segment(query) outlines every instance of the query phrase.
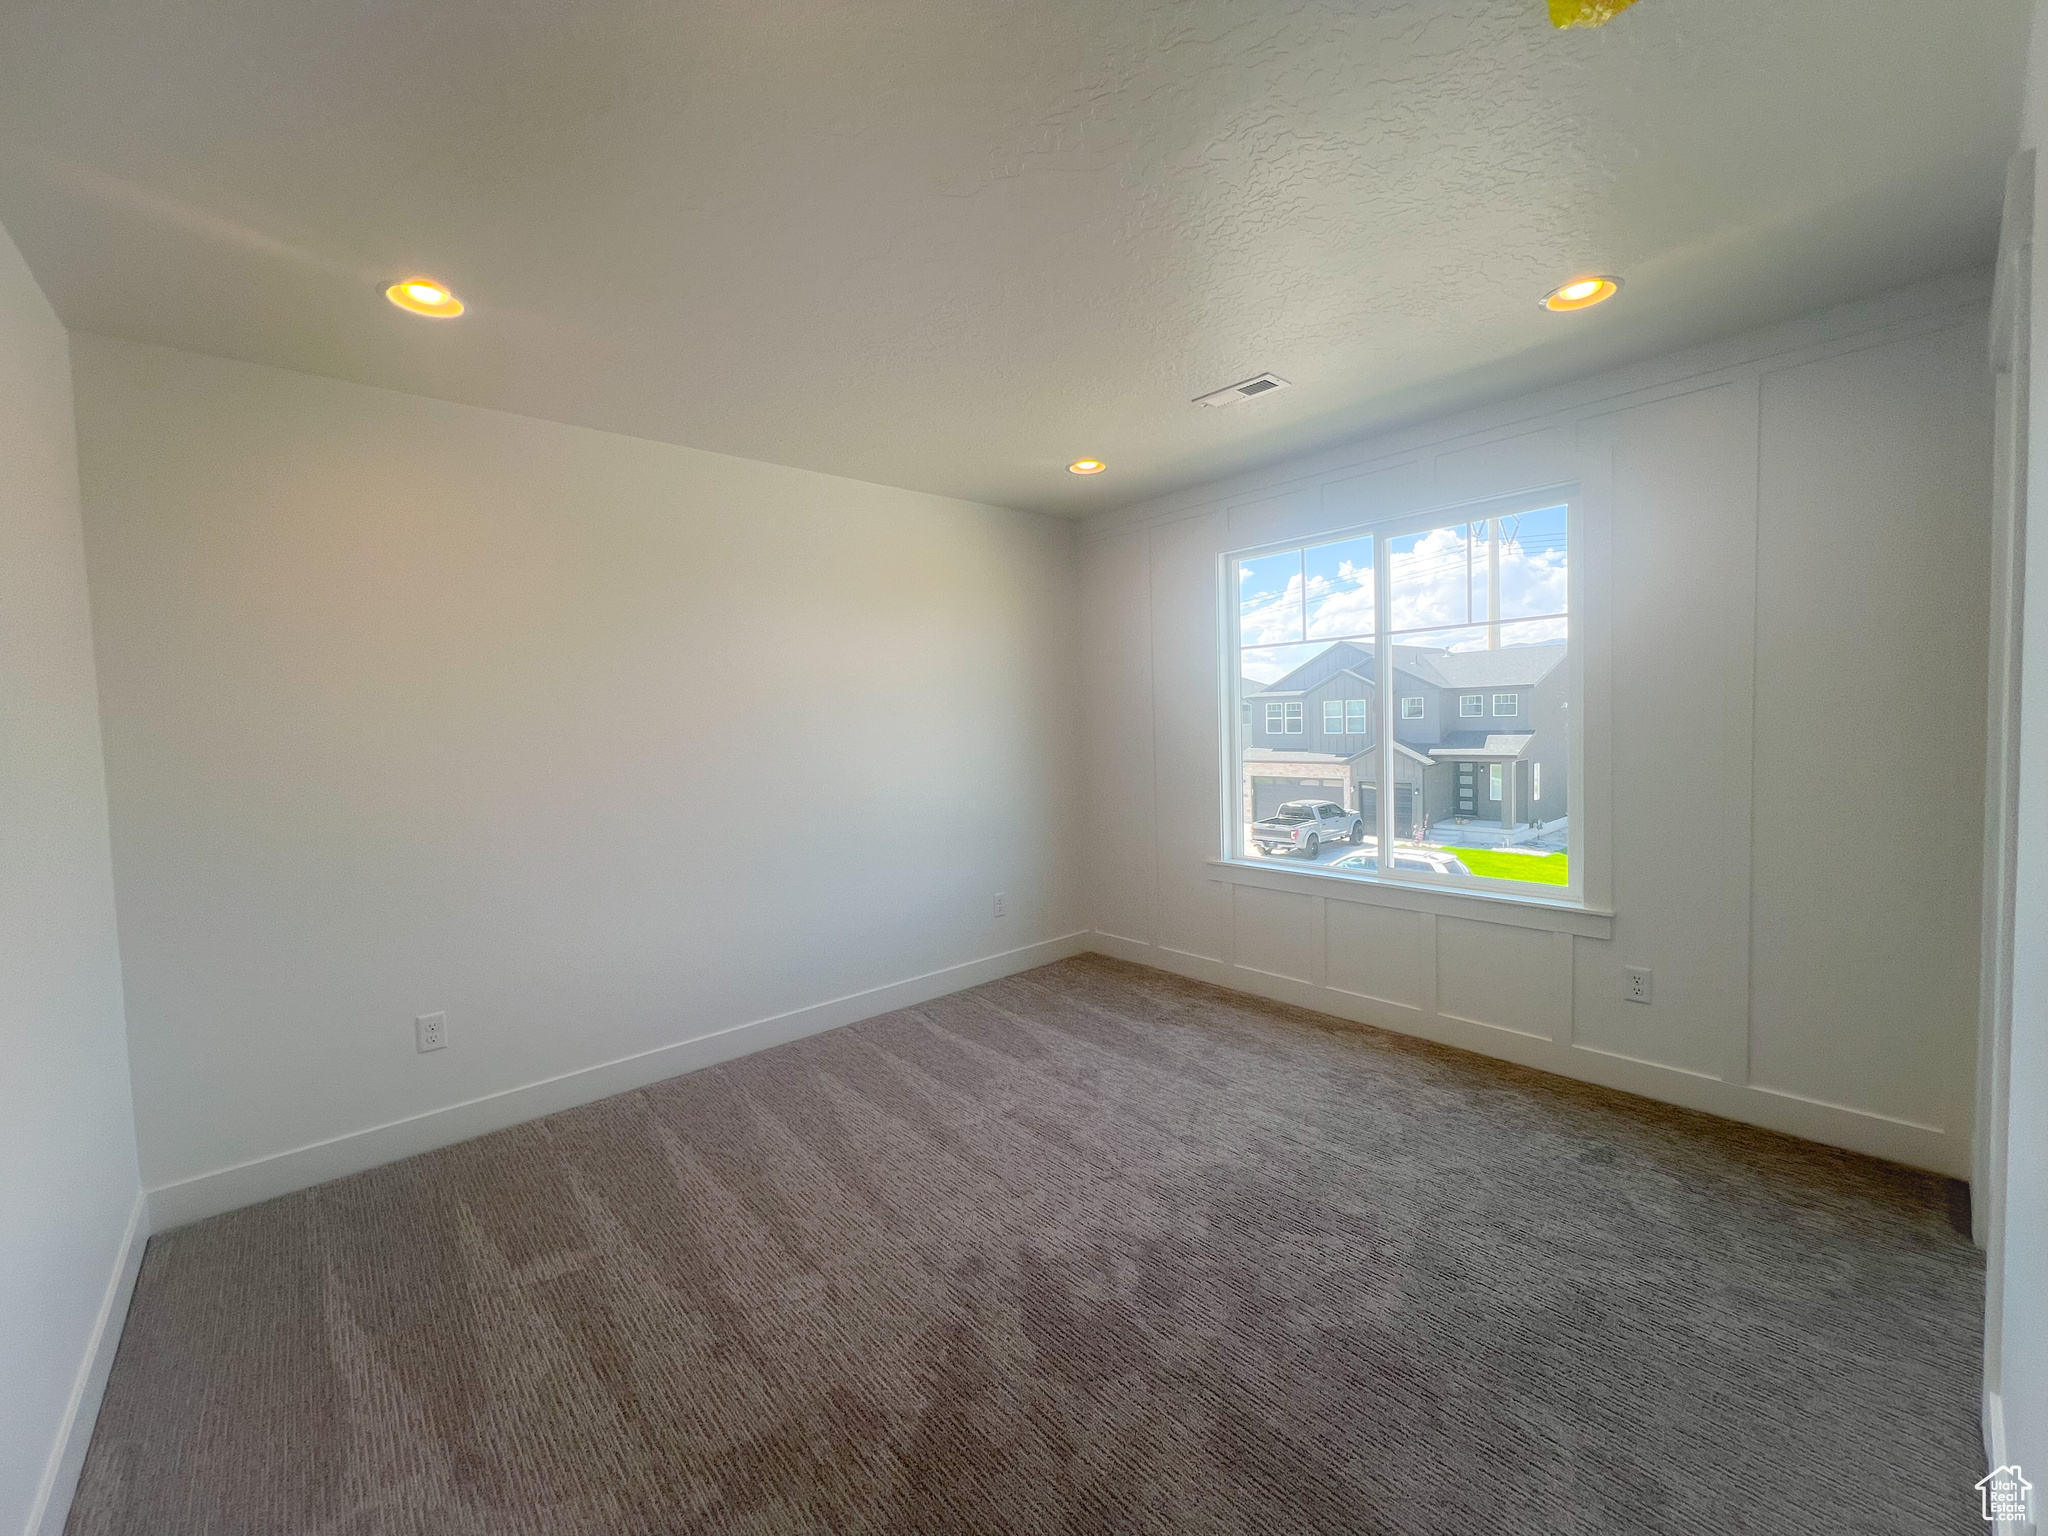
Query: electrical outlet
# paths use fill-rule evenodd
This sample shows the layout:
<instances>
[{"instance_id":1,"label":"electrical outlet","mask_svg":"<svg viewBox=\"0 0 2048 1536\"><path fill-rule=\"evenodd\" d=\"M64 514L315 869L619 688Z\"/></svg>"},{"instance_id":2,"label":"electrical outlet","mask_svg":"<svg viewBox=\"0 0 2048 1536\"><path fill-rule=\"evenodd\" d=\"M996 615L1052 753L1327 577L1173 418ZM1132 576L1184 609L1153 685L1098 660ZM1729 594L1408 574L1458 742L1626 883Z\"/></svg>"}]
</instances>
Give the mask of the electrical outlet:
<instances>
[{"instance_id":1,"label":"electrical outlet","mask_svg":"<svg viewBox=\"0 0 2048 1536\"><path fill-rule=\"evenodd\" d=\"M1650 969L1641 967L1622 967L1624 1000L1646 1004L1652 1003L1652 973Z\"/></svg>"},{"instance_id":2,"label":"electrical outlet","mask_svg":"<svg viewBox=\"0 0 2048 1536\"><path fill-rule=\"evenodd\" d=\"M1007 914L1007 895L1002 893L997 893L993 899L993 913L996 918L1004 918Z\"/></svg>"},{"instance_id":3,"label":"electrical outlet","mask_svg":"<svg viewBox=\"0 0 2048 1536\"><path fill-rule=\"evenodd\" d=\"M416 1017L416 1050L422 1053L444 1049L447 1044L447 1016L444 1011Z\"/></svg>"}]
</instances>

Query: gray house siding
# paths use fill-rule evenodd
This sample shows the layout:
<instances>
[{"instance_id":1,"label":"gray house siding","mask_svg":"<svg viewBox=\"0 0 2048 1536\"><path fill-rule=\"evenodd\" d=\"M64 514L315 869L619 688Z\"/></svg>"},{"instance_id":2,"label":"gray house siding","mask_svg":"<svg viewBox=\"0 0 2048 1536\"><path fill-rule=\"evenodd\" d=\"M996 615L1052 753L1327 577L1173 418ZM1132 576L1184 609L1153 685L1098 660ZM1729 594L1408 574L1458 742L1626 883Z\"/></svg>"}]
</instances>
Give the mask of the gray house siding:
<instances>
[{"instance_id":1,"label":"gray house siding","mask_svg":"<svg viewBox=\"0 0 2048 1536\"><path fill-rule=\"evenodd\" d=\"M1531 736L1524 758L1513 765L1516 821L1553 821L1565 816L1570 790L1563 646L1446 654L1396 646L1394 739L1426 758L1447 739L1502 734ZM1266 690L1249 694L1250 717L1243 731L1243 745L1353 759L1343 767L1346 779L1362 787L1379 781L1377 754L1356 760L1375 746L1379 720L1372 649L1341 641ZM1455 759L1436 759L1426 767L1401 754L1394 781L1419 784L1419 801L1401 797L1404 834L1417 819L1432 822L1457 815ZM1365 730L1325 730L1324 704L1362 702ZM1266 785L1249 785L1257 766L1247 762L1248 792L1261 811L1285 798L1309 797L1284 791L1275 774ZM1474 815L1478 821L1498 820L1505 804L1491 799L1489 768L1481 763ZM1300 731L1293 733L1269 728L1268 704L1299 707ZM1469 694L1482 699L1480 715L1460 715L1459 700ZM1420 717L1402 719L1399 699L1421 698ZM1515 699L1513 714L1496 714L1496 698L1509 694ZM1372 803L1370 792L1342 798L1349 807ZM1542 797L1532 797L1536 764L1541 764Z\"/></svg>"}]
</instances>

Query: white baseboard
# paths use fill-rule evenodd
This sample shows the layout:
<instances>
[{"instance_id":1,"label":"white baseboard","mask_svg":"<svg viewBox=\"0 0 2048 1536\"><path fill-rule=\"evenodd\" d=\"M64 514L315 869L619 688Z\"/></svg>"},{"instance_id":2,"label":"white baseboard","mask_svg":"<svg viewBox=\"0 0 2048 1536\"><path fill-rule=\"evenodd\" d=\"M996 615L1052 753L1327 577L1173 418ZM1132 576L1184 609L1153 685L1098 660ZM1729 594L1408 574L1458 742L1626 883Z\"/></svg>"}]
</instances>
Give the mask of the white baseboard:
<instances>
[{"instance_id":1,"label":"white baseboard","mask_svg":"<svg viewBox=\"0 0 2048 1536\"><path fill-rule=\"evenodd\" d=\"M148 1193L152 1230L160 1232L765 1049L902 1008L1089 950L1093 935L1083 930L525 1085L152 1188Z\"/></svg>"},{"instance_id":2,"label":"white baseboard","mask_svg":"<svg viewBox=\"0 0 2048 1536\"><path fill-rule=\"evenodd\" d=\"M25 1528L25 1536L60 1536L66 1522L120 1338L149 1235L147 1196L138 1190L108 1282Z\"/></svg>"}]
</instances>

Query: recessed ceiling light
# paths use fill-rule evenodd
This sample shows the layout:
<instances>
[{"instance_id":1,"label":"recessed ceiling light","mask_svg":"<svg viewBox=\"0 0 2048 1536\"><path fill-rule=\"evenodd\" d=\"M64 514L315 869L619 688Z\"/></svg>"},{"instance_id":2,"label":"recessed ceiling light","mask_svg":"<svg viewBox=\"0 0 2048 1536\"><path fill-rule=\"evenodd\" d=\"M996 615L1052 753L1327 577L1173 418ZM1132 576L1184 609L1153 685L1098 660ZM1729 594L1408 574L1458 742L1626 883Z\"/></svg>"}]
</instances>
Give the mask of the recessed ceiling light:
<instances>
[{"instance_id":1,"label":"recessed ceiling light","mask_svg":"<svg viewBox=\"0 0 2048 1536\"><path fill-rule=\"evenodd\" d=\"M1620 279L1612 276L1596 275L1573 280L1550 291L1541 301L1543 307L1554 312L1569 312L1592 307L1614 296L1620 285Z\"/></svg>"},{"instance_id":2,"label":"recessed ceiling light","mask_svg":"<svg viewBox=\"0 0 2048 1536\"><path fill-rule=\"evenodd\" d=\"M409 312L436 318L451 318L464 313L464 304L443 285L428 278L414 277L392 283L383 291L391 303Z\"/></svg>"},{"instance_id":3,"label":"recessed ceiling light","mask_svg":"<svg viewBox=\"0 0 2048 1536\"><path fill-rule=\"evenodd\" d=\"M1075 461L1068 466L1070 473L1081 475L1090 475L1102 473L1107 467L1105 462L1098 459L1084 458Z\"/></svg>"}]
</instances>

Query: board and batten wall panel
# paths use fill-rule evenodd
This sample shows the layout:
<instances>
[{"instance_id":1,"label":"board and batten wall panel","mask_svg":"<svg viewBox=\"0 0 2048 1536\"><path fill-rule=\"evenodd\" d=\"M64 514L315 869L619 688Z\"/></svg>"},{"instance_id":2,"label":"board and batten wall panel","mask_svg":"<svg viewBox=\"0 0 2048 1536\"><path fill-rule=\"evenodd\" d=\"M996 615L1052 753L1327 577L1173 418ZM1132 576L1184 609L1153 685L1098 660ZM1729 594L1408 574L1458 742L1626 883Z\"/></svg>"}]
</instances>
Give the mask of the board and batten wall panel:
<instances>
[{"instance_id":1,"label":"board and batten wall panel","mask_svg":"<svg viewBox=\"0 0 2048 1536\"><path fill-rule=\"evenodd\" d=\"M1611 705L1614 940L1582 945L1576 958L1579 1005L1573 1037L1578 1046L1676 1070L1741 1078L1748 998L1749 774L1729 767L1748 764L1754 625L1756 383L1744 378L1614 412L1603 419L1613 451L1615 633ZM1649 1008L1622 999L1622 964L1651 967L1658 995Z\"/></svg>"},{"instance_id":2,"label":"board and batten wall panel","mask_svg":"<svg viewBox=\"0 0 2048 1536\"><path fill-rule=\"evenodd\" d=\"M1991 402L1984 347L1988 282L1971 275L1905 291L1090 519L1082 549L1087 633L1116 639L1116 654L1092 653L1090 825L1116 831L1088 850L1098 946L1113 954L1279 999L1958 1176L1969 1173ZM1238 548L1572 479L1595 510L1576 555L1599 588L1586 605L1589 727L1606 720L1607 758L1586 775L1587 838L1605 853L1611 920L1428 902L1218 865L1218 557ZM1653 1004L1622 1000L1622 966L1653 969ZM1128 651L1142 629L1150 658Z\"/></svg>"},{"instance_id":3,"label":"board and batten wall panel","mask_svg":"<svg viewBox=\"0 0 2048 1536\"><path fill-rule=\"evenodd\" d=\"M1983 350L1946 332L1804 363L1763 377L1758 558L1752 1080L1760 1086L1945 1128L1967 1115L1973 1080L1986 712L1991 435L1990 380ZM1973 1017L1967 1037L1952 1026L1965 1004Z\"/></svg>"}]
</instances>

